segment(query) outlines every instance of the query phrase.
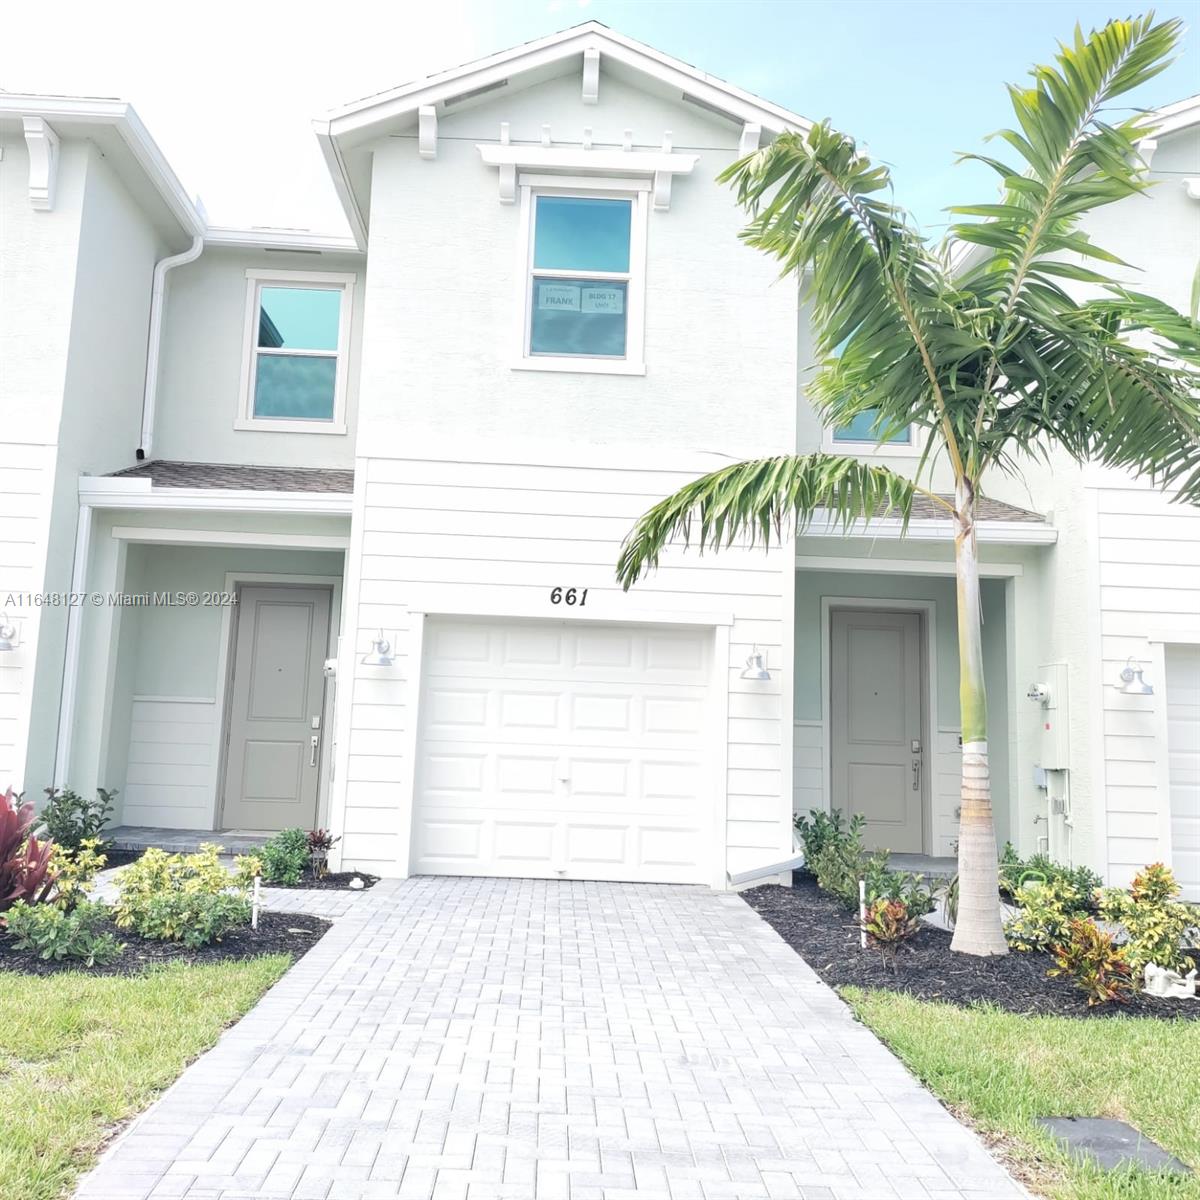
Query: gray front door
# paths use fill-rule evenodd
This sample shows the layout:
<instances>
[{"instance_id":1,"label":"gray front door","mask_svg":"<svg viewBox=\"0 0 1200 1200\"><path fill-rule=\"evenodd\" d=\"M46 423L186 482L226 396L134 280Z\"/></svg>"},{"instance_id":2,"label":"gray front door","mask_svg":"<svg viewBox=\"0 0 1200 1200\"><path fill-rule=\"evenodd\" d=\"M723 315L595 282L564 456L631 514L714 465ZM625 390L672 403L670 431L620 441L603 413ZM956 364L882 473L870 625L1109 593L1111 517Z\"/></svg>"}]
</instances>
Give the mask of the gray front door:
<instances>
[{"instance_id":1,"label":"gray front door","mask_svg":"<svg viewBox=\"0 0 1200 1200\"><path fill-rule=\"evenodd\" d=\"M293 827L312 828L316 822L324 691L323 664L329 642L331 590L313 587L249 586L240 589L229 696L228 734L222 826L228 828L270 831Z\"/></svg>"},{"instance_id":2,"label":"gray front door","mask_svg":"<svg viewBox=\"0 0 1200 1200\"><path fill-rule=\"evenodd\" d=\"M921 618L919 613L845 608L831 613L831 705L832 805L849 815L861 814L865 819L864 843L871 848L913 853L923 853L924 737L923 673L921 663Z\"/></svg>"}]
</instances>

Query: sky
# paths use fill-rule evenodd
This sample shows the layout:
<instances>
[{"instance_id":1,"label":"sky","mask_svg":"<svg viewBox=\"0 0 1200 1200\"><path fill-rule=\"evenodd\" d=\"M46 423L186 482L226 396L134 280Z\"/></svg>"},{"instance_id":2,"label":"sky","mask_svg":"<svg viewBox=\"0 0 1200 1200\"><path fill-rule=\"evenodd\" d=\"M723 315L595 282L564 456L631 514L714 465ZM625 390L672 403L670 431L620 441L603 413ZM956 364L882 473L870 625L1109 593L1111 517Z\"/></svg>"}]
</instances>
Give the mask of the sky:
<instances>
[{"instance_id":1,"label":"sky","mask_svg":"<svg viewBox=\"0 0 1200 1200\"><path fill-rule=\"evenodd\" d=\"M336 3L290 0L286 5L224 0L188 5L132 0L56 0L43 4L9 5L0 42L0 90L119 97L132 103L189 191L202 199L212 225L271 225L345 233L345 223L312 134L311 120L338 105L592 18L814 120L828 117L893 169L897 196L934 235L946 224L945 205L992 201L995 177L979 166L955 166L956 151L984 149L983 135L1012 122L1004 83L1023 82L1030 65L1051 58L1057 40L1129 12L1129 0L637 0L340 0ZM1179 58L1168 70L1129 96L1128 103L1152 108L1200 92L1200 0L1170 0L1156 8L1159 18L1181 17L1188 26Z\"/></svg>"}]
</instances>

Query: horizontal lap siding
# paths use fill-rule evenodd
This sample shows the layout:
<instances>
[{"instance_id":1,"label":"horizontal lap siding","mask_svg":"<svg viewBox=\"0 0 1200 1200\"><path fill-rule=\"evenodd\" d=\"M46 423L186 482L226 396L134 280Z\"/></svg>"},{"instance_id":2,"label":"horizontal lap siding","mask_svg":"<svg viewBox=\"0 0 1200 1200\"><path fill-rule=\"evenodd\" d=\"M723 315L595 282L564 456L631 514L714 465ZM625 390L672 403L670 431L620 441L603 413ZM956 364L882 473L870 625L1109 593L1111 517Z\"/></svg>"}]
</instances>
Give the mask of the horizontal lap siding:
<instances>
[{"instance_id":1,"label":"horizontal lap siding","mask_svg":"<svg viewBox=\"0 0 1200 1200\"><path fill-rule=\"evenodd\" d=\"M1150 697L1126 696L1112 686L1129 656L1145 662L1154 651L1148 639L1190 641L1200 638L1200 515L1146 487L1105 487L1096 493L1100 603L1102 722L1108 870L1112 883L1126 884L1140 867L1163 856L1162 835L1168 801L1163 785L1167 749L1162 735L1166 680L1146 675L1157 693Z\"/></svg>"},{"instance_id":2,"label":"horizontal lap siding","mask_svg":"<svg viewBox=\"0 0 1200 1200\"><path fill-rule=\"evenodd\" d=\"M216 702L212 699L139 696L133 698L129 748L122 811L122 824L205 830L213 828L213 809L219 745Z\"/></svg>"},{"instance_id":3,"label":"horizontal lap siding","mask_svg":"<svg viewBox=\"0 0 1200 1200\"><path fill-rule=\"evenodd\" d=\"M44 579L48 521L53 481L53 447L32 445L0 444L0 611L16 619L22 642L16 651L0 655L0 791L10 785L22 787L40 609L17 604L14 592L41 592Z\"/></svg>"},{"instance_id":4,"label":"horizontal lap siding","mask_svg":"<svg viewBox=\"0 0 1200 1200\"><path fill-rule=\"evenodd\" d=\"M358 463L365 480L356 618L346 623L357 649L346 766L345 859L360 865L395 871L393 857L401 848L399 793L405 775L404 746L413 712L408 651L410 605L423 589L451 589L465 601L500 613L526 606L550 620L566 611L548 601L553 586L588 588L588 612L612 620L626 611L729 613L736 617L730 636L727 788L729 865L735 871L791 845L782 753L790 753L784 734L780 671L767 683L741 680L740 673L755 644L778 669L784 644L783 560L760 550L707 555L668 553L660 569L625 595L614 581L614 569L622 539L641 512L700 472L506 463L463 463L373 458ZM398 654L391 669L370 668L357 662L381 626L394 640Z\"/></svg>"}]
</instances>

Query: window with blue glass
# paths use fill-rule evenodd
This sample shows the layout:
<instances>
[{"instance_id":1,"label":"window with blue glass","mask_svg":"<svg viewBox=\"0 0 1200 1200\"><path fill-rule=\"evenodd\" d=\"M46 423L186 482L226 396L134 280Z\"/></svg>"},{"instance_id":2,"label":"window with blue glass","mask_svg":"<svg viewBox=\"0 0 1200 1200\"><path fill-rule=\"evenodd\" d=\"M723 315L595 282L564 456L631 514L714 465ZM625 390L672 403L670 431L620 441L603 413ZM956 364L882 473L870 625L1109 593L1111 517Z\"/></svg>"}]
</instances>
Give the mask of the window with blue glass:
<instances>
[{"instance_id":1,"label":"window with blue glass","mask_svg":"<svg viewBox=\"0 0 1200 1200\"><path fill-rule=\"evenodd\" d=\"M868 443L874 445L882 442L875 427L878 410L868 409L859 413L848 423L835 429L832 434L832 441L842 443ZM906 426L882 440L883 444L912 445L912 426Z\"/></svg>"},{"instance_id":2,"label":"window with blue glass","mask_svg":"<svg viewBox=\"0 0 1200 1200\"><path fill-rule=\"evenodd\" d=\"M537 194L534 198L528 337L529 355L622 359L627 355L633 204L631 199Z\"/></svg>"},{"instance_id":3,"label":"window with blue glass","mask_svg":"<svg viewBox=\"0 0 1200 1200\"><path fill-rule=\"evenodd\" d=\"M285 277L278 280L260 278L253 282L252 346L247 417L253 421L282 421L332 425L340 416L346 313L348 298L345 282L325 285L297 282Z\"/></svg>"}]
</instances>

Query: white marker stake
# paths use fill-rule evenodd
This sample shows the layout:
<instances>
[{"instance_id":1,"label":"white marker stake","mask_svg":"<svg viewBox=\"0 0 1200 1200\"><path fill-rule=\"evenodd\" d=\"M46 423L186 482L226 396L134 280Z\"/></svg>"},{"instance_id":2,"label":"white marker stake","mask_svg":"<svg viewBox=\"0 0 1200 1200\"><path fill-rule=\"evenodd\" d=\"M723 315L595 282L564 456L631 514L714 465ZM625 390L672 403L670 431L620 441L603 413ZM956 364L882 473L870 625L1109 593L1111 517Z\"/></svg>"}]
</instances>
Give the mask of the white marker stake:
<instances>
[{"instance_id":1,"label":"white marker stake","mask_svg":"<svg viewBox=\"0 0 1200 1200\"><path fill-rule=\"evenodd\" d=\"M859 907L860 929L860 948L864 950L867 948L867 932L865 926L866 914L866 902L865 879L859 879Z\"/></svg>"},{"instance_id":2,"label":"white marker stake","mask_svg":"<svg viewBox=\"0 0 1200 1200\"><path fill-rule=\"evenodd\" d=\"M260 888L261 882L260 878L257 874L254 878L252 896L252 915L251 924L252 930L257 930L261 901L261 893Z\"/></svg>"}]
</instances>

